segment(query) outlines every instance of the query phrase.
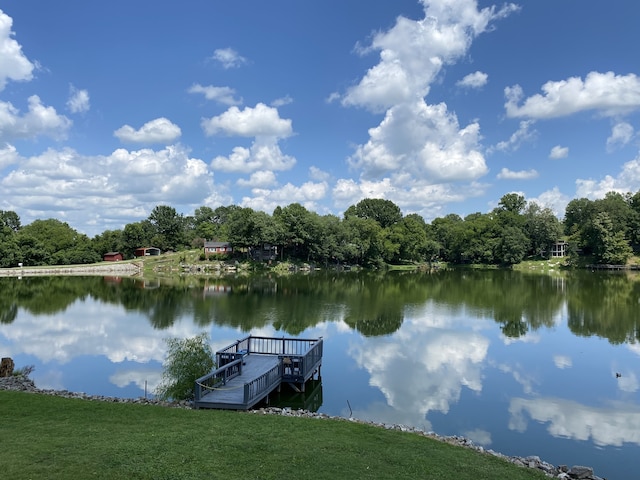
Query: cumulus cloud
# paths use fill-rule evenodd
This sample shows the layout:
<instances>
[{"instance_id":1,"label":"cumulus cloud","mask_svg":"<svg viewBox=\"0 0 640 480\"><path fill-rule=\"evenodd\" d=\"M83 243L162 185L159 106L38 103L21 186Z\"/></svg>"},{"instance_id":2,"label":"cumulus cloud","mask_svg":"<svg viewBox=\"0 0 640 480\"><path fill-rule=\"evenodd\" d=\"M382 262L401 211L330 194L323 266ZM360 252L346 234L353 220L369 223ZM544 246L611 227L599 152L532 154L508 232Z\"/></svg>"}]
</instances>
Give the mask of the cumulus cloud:
<instances>
[{"instance_id":1,"label":"cumulus cloud","mask_svg":"<svg viewBox=\"0 0 640 480\"><path fill-rule=\"evenodd\" d=\"M568 196L564 194L556 187L552 189L544 192L537 197L527 199L536 203L543 208L548 208L559 218L563 217L566 210L566 207L570 200Z\"/></svg>"},{"instance_id":2,"label":"cumulus cloud","mask_svg":"<svg viewBox=\"0 0 640 480\"><path fill-rule=\"evenodd\" d=\"M530 120L520 122L518 130L512 134L508 140L499 142L499 143L489 149L489 152L496 150L504 152L512 152L518 150L523 143L530 142L537 138L537 131L531 127L535 124Z\"/></svg>"},{"instance_id":3,"label":"cumulus cloud","mask_svg":"<svg viewBox=\"0 0 640 480\"><path fill-rule=\"evenodd\" d=\"M549 81L542 86L542 94L537 94L525 99L523 89L518 85L505 88L505 95L506 99L505 108L508 117L525 117L535 119L546 119L566 116L585 111L595 111L605 116L618 116L640 109L640 80L635 74L617 75L612 72L601 73L593 71L589 73L584 80L579 77L571 77L567 80L555 81Z\"/></svg>"},{"instance_id":4,"label":"cumulus cloud","mask_svg":"<svg viewBox=\"0 0 640 480\"><path fill-rule=\"evenodd\" d=\"M66 138L68 131L72 124L71 120L63 115L59 115L53 107L43 105L40 99L36 94L28 98L28 111L23 115L9 102L4 102L0 101L0 140L5 141L11 141L17 139L32 139L41 136L47 136L56 140L62 140Z\"/></svg>"},{"instance_id":5,"label":"cumulus cloud","mask_svg":"<svg viewBox=\"0 0 640 480\"><path fill-rule=\"evenodd\" d=\"M252 196L247 196L242 199L241 206L271 213L277 206L281 206L293 203L299 203L309 210L316 211L318 207L318 201L324 198L328 190L328 186L326 182L306 182L299 186L295 186L289 183L279 188L270 189L262 188L256 188L252 190Z\"/></svg>"},{"instance_id":6,"label":"cumulus cloud","mask_svg":"<svg viewBox=\"0 0 640 480\"><path fill-rule=\"evenodd\" d=\"M23 54L21 45L14 39L12 29L13 19L0 9L0 92L4 89L9 80L18 81L30 81L33 77L34 64L29 61L27 57Z\"/></svg>"},{"instance_id":7,"label":"cumulus cloud","mask_svg":"<svg viewBox=\"0 0 640 480\"><path fill-rule=\"evenodd\" d=\"M579 198L583 197L591 199L599 199L604 197L609 191L615 191L620 193L633 192L640 190L640 153L636 158L623 164L620 172L616 176L606 175L599 180L591 179L576 179L576 196Z\"/></svg>"},{"instance_id":8,"label":"cumulus cloud","mask_svg":"<svg viewBox=\"0 0 640 480\"><path fill-rule=\"evenodd\" d=\"M281 119L278 110L259 102L254 108L246 107L242 110L235 106L233 106L220 115L207 119L203 119L201 123L203 129L206 135L211 136L218 134L222 134L230 136L253 137L262 137L285 138L293 134L291 119Z\"/></svg>"},{"instance_id":9,"label":"cumulus cloud","mask_svg":"<svg viewBox=\"0 0 640 480\"><path fill-rule=\"evenodd\" d=\"M16 149L13 145L9 144L5 144L5 146L0 149L0 171L9 166L17 163L20 157Z\"/></svg>"},{"instance_id":10,"label":"cumulus cloud","mask_svg":"<svg viewBox=\"0 0 640 480\"><path fill-rule=\"evenodd\" d=\"M348 159L350 167L361 175L358 183L345 179L339 180L334 189L334 201L338 204L367 192L366 196L381 195L414 212L420 201L427 202L418 207L431 213L438 207L430 193L441 199L462 199L484 189L475 182L489 171L480 144L480 125L476 122L461 126L454 112L449 112L446 103L431 105L425 99L433 83L446 65L453 64L467 53L472 42L478 35L491 29L493 22L517 10L515 4L507 4L499 10L494 7L479 9L476 0L462 0L454 2L447 0L423 1L424 18L415 20L400 16L390 29L376 33L369 45L356 49L361 53L379 52L379 61L339 98L343 106L361 107L375 113L385 113L380 124L370 129L368 142L355 146L354 154ZM482 72L477 72L467 78L464 85L479 86L487 79ZM337 95L331 94L329 101L337 100Z\"/></svg>"},{"instance_id":11,"label":"cumulus cloud","mask_svg":"<svg viewBox=\"0 0 640 480\"><path fill-rule=\"evenodd\" d=\"M502 168L500 172L497 176L498 179L505 180L528 180L533 179L538 177L538 173L535 169L518 171L513 171L506 168Z\"/></svg>"},{"instance_id":12,"label":"cumulus cloud","mask_svg":"<svg viewBox=\"0 0 640 480\"><path fill-rule=\"evenodd\" d=\"M213 159L211 163L212 168L227 172L247 173L259 170L289 170L297 163L295 158L284 154L274 138L261 138L255 140L249 149L241 146L235 147L229 156L218 156Z\"/></svg>"},{"instance_id":13,"label":"cumulus cloud","mask_svg":"<svg viewBox=\"0 0 640 480\"><path fill-rule=\"evenodd\" d=\"M127 143L171 143L181 136L181 129L166 118L160 117L144 124L140 129L136 130L129 125L125 125L114 131L114 135L121 141Z\"/></svg>"},{"instance_id":14,"label":"cumulus cloud","mask_svg":"<svg viewBox=\"0 0 640 480\"><path fill-rule=\"evenodd\" d=\"M455 2L446 0L428 1L423 1L425 17L417 21L400 16L391 29L375 34L370 46L360 49L364 54L373 51L380 51L380 60L378 64L370 68L360 82L349 89L342 99L343 105L361 106L374 111L383 111L396 104L421 98L428 94L430 86L444 65L451 64L466 53L473 39L490 28L491 22L518 9L514 4L505 5L502 9L496 12L494 8L477 9L477 2L473 0L462 0Z\"/></svg>"},{"instance_id":15,"label":"cumulus cloud","mask_svg":"<svg viewBox=\"0 0 640 480\"><path fill-rule=\"evenodd\" d=\"M626 122L620 122L615 124L612 128L611 134L608 138L606 143L608 151L612 151L617 147L622 147L630 143L635 135L635 132L633 126Z\"/></svg>"},{"instance_id":16,"label":"cumulus cloud","mask_svg":"<svg viewBox=\"0 0 640 480\"><path fill-rule=\"evenodd\" d=\"M563 147L559 145L555 145L551 150L549 156L550 159L560 159L568 157L569 149L568 147Z\"/></svg>"},{"instance_id":17,"label":"cumulus cloud","mask_svg":"<svg viewBox=\"0 0 640 480\"><path fill-rule=\"evenodd\" d=\"M479 125L475 122L461 129L454 114L448 112L445 104L427 105L422 99L414 103L397 105L388 111L380 125L369 130L370 139L366 144L360 145L349 160L352 167L361 169L363 179L374 179L392 172L397 175L405 172L415 178L428 178L435 181L472 180L484 175L488 170L479 147Z\"/></svg>"},{"instance_id":18,"label":"cumulus cloud","mask_svg":"<svg viewBox=\"0 0 640 480\"><path fill-rule=\"evenodd\" d=\"M273 171L258 171L253 173L252 173L249 179L242 179L242 178L237 181L237 184L242 187L263 188L272 186L276 184L276 177Z\"/></svg>"},{"instance_id":19,"label":"cumulus cloud","mask_svg":"<svg viewBox=\"0 0 640 480\"><path fill-rule=\"evenodd\" d=\"M200 93L204 95L207 100L212 100L222 104L230 106L242 104L243 100L242 98L235 98L236 91L228 86L218 87L210 85L208 86L203 86L199 84L195 84L189 88L188 93Z\"/></svg>"},{"instance_id":20,"label":"cumulus cloud","mask_svg":"<svg viewBox=\"0 0 640 480\"><path fill-rule=\"evenodd\" d=\"M177 207L201 205L202 198L208 195L217 195L221 203L231 199L223 198L219 188L214 190L212 174L203 160L190 157L188 149L176 144L160 150L145 149L129 151L125 149L118 149L106 156L85 156L70 148L60 150L49 149L39 155L20 159L19 166L0 180L0 198L11 198L17 209L27 212L34 218L60 218L70 222L82 231L92 230L96 224L96 233L112 228L122 228L123 224L145 218L158 203L169 203ZM30 219L25 216L24 223Z\"/></svg>"},{"instance_id":21,"label":"cumulus cloud","mask_svg":"<svg viewBox=\"0 0 640 480\"><path fill-rule=\"evenodd\" d=\"M80 90L72 85L70 88L70 95L66 105L69 111L73 113L80 113L87 112L90 108L90 99L88 91L85 89Z\"/></svg>"},{"instance_id":22,"label":"cumulus cloud","mask_svg":"<svg viewBox=\"0 0 640 480\"><path fill-rule=\"evenodd\" d=\"M224 69L237 68L246 64L247 63L247 59L241 56L238 52L231 48L225 48L223 49L216 49L213 54L212 59L220 63Z\"/></svg>"},{"instance_id":23,"label":"cumulus cloud","mask_svg":"<svg viewBox=\"0 0 640 480\"><path fill-rule=\"evenodd\" d=\"M467 75L457 82L456 85L461 87L466 88L478 89L484 86L488 81L488 75L483 72L477 71Z\"/></svg>"}]
</instances>

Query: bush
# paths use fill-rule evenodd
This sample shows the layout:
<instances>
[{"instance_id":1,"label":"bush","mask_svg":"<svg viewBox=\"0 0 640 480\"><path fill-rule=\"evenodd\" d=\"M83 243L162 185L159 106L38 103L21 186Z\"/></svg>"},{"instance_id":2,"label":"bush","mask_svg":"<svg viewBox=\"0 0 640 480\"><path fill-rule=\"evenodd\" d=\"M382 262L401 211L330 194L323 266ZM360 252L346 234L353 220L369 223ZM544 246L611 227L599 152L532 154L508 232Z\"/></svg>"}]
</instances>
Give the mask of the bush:
<instances>
[{"instance_id":1,"label":"bush","mask_svg":"<svg viewBox=\"0 0 640 480\"><path fill-rule=\"evenodd\" d=\"M209 337L205 332L195 337L186 339L172 338L166 339L168 350L160 385L156 389L156 395L160 398L166 400L191 400L194 396L194 384L197 379L213 370L215 364L212 350L209 344Z\"/></svg>"}]
</instances>

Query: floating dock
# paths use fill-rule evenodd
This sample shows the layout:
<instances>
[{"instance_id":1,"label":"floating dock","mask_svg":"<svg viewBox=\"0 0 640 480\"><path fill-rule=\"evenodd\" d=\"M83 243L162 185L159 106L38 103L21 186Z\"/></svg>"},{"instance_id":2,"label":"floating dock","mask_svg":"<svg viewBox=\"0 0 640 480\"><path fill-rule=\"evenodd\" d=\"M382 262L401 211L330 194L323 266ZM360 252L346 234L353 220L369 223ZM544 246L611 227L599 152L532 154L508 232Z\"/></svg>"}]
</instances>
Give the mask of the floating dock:
<instances>
[{"instance_id":1,"label":"floating dock","mask_svg":"<svg viewBox=\"0 0 640 480\"><path fill-rule=\"evenodd\" d=\"M283 383L290 384L296 391L304 392L306 383L315 376L320 377L323 348L323 338L313 339L259 337L250 335L221 350L216 353L216 370L196 380L195 387L194 407L239 410L248 410L266 398L273 391L280 388Z\"/></svg>"}]
</instances>

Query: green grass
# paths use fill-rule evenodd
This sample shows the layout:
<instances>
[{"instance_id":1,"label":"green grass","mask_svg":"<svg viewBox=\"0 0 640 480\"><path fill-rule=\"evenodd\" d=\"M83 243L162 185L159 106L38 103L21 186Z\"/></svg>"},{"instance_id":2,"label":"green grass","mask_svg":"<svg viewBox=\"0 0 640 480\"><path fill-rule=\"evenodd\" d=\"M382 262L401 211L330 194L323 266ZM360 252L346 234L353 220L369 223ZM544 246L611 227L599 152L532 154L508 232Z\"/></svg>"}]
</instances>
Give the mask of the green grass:
<instances>
[{"instance_id":1,"label":"green grass","mask_svg":"<svg viewBox=\"0 0 640 480\"><path fill-rule=\"evenodd\" d=\"M472 480L493 479L528 480L545 478L541 473L515 466L497 458L414 434L388 430L354 422L252 414L223 411L173 409L154 406L88 401L19 392L0 391L0 442L2 477L14 479L229 479L409 479Z\"/></svg>"}]
</instances>

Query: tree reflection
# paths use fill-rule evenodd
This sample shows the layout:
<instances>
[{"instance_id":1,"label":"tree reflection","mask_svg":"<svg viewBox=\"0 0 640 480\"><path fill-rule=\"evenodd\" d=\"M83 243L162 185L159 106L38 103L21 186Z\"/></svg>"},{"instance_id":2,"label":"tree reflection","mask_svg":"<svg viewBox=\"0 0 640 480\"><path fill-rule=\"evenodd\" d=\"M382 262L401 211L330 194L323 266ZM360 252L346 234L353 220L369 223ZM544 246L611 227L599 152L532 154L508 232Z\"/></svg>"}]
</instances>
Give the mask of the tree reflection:
<instances>
[{"instance_id":1,"label":"tree reflection","mask_svg":"<svg viewBox=\"0 0 640 480\"><path fill-rule=\"evenodd\" d=\"M565 277L507 271L448 270L434 273L412 272L373 273L369 272L319 272L308 274L214 277L183 276L151 282L135 278L101 277L58 277L0 278L0 323L12 323L21 308L35 315L47 315L65 311L73 303L87 298L110 304L121 305L128 311L139 312L157 329L166 329L182 318L193 318L200 327L215 324L236 328L245 332L270 326L291 335L297 335L318 324L339 320L368 337L392 334L400 328L406 317L430 302L455 314L491 319L498 323L505 336L519 337L542 327L552 327L566 301L569 328L578 335L599 335L614 343L635 342L640 339L637 310L640 299L640 283L637 275L594 272L573 272Z\"/></svg>"}]
</instances>

